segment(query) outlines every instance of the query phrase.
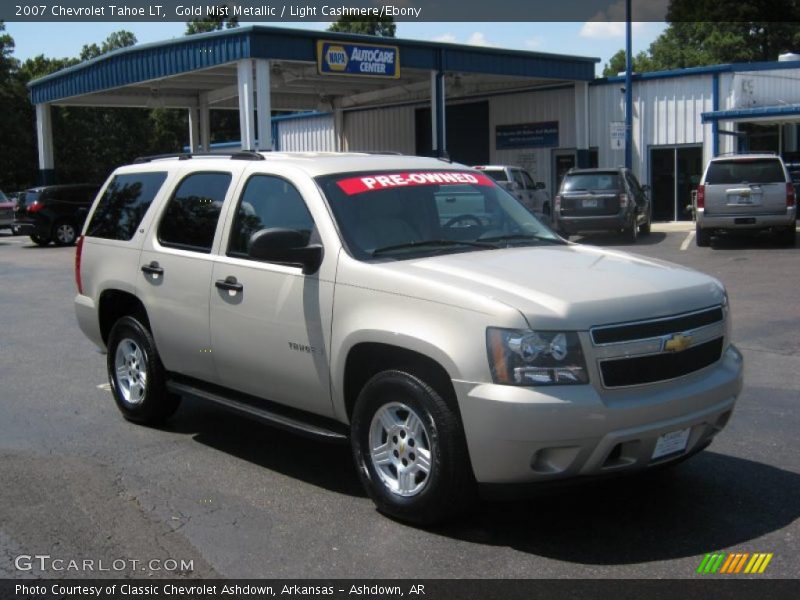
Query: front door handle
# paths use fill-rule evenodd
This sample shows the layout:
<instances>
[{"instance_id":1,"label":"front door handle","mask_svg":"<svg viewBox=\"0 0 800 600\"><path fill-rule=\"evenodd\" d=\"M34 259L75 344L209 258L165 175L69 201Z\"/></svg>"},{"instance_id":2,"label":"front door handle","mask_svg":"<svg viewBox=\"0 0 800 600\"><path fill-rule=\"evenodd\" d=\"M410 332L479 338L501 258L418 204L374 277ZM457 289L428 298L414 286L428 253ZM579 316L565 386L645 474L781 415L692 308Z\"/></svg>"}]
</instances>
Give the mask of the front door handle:
<instances>
[{"instance_id":1,"label":"front door handle","mask_svg":"<svg viewBox=\"0 0 800 600\"><path fill-rule=\"evenodd\" d=\"M159 275L163 275L164 271L157 261L153 261L149 264L141 266L141 271L145 273L157 276Z\"/></svg>"},{"instance_id":2,"label":"front door handle","mask_svg":"<svg viewBox=\"0 0 800 600\"><path fill-rule=\"evenodd\" d=\"M224 279L216 280L215 285L217 288L229 291L237 292L241 292L243 289L243 285L237 281L236 277L229 276Z\"/></svg>"}]
</instances>

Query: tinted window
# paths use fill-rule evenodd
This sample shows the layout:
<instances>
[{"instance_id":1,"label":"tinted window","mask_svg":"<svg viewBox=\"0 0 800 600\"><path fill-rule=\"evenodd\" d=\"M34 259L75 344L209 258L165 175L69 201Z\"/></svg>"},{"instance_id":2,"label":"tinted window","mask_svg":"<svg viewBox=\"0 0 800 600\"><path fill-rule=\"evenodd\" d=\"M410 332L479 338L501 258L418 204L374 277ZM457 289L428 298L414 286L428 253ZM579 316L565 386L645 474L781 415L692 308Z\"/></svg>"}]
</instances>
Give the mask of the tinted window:
<instances>
[{"instance_id":1,"label":"tinted window","mask_svg":"<svg viewBox=\"0 0 800 600\"><path fill-rule=\"evenodd\" d=\"M211 251L214 235L221 210L232 176L228 173L197 173L188 176L181 182L167 206L158 231L158 239L162 244L206 253Z\"/></svg>"},{"instance_id":2,"label":"tinted window","mask_svg":"<svg viewBox=\"0 0 800 600\"><path fill-rule=\"evenodd\" d=\"M710 184L767 183L785 182L785 175L780 161L776 159L747 159L745 160L724 160L712 162L709 166L705 183Z\"/></svg>"},{"instance_id":3,"label":"tinted window","mask_svg":"<svg viewBox=\"0 0 800 600\"><path fill-rule=\"evenodd\" d=\"M291 183L278 177L257 175L250 178L241 197L232 229L228 250L229 254L247 256L249 240L253 233L265 228L284 228L302 231L305 235L307 244L314 225L313 220L301 195Z\"/></svg>"},{"instance_id":4,"label":"tinted window","mask_svg":"<svg viewBox=\"0 0 800 600\"><path fill-rule=\"evenodd\" d=\"M486 212L485 203L485 196L479 192L474 191L471 186L462 186L453 185L449 186L443 186L434 194L436 201L438 214L441 222L445 224L451 220L462 216L466 214L478 215Z\"/></svg>"},{"instance_id":5,"label":"tinted window","mask_svg":"<svg viewBox=\"0 0 800 600\"><path fill-rule=\"evenodd\" d=\"M567 192L572 191L592 191L615 190L620 189L620 184L619 177L617 172L601 172L597 173L580 173L570 174L565 177L563 183L562 190Z\"/></svg>"},{"instance_id":6,"label":"tinted window","mask_svg":"<svg viewBox=\"0 0 800 600\"><path fill-rule=\"evenodd\" d=\"M114 177L105 190L94 213L86 235L108 239L129 240L133 237L149 206L168 175L163 172L145 173L118 175Z\"/></svg>"},{"instance_id":7,"label":"tinted window","mask_svg":"<svg viewBox=\"0 0 800 600\"><path fill-rule=\"evenodd\" d=\"M1 191L0 192L0 202L4 202L8 201L8 199L5 194Z\"/></svg>"},{"instance_id":8,"label":"tinted window","mask_svg":"<svg viewBox=\"0 0 800 600\"><path fill-rule=\"evenodd\" d=\"M526 187L532 190L536 187L534 182L527 172L523 171L520 171L521 175Z\"/></svg>"},{"instance_id":9,"label":"tinted window","mask_svg":"<svg viewBox=\"0 0 800 600\"><path fill-rule=\"evenodd\" d=\"M508 181L507 175L504 169L500 169L490 170L482 170L482 172L494 179L496 181Z\"/></svg>"}]
</instances>

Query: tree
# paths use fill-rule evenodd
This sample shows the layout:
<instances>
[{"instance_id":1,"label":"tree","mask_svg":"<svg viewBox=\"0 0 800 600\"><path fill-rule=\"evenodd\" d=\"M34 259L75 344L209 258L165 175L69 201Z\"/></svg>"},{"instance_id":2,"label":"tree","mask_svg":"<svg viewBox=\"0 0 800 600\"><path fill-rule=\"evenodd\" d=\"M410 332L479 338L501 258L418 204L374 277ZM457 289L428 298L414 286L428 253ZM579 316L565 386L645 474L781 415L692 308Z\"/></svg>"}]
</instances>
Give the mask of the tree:
<instances>
[{"instance_id":1,"label":"tree","mask_svg":"<svg viewBox=\"0 0 800 600\"><path fill-rule=\"evenodd\" d=\"M328 31L335 32L341 32L386 37L395 37L396 31L396 25L392 16L387 16L370 20L364 20L356 16L342 16L328 27Z\"/></svg>"},{"instance_id":2,"label":"tree","mask_svg":"<svg viewBox=\"0 0 800 600\"><path fill-rule=\"evenodd\" d=\"M800 48L800 31L795 24L800 18L800 3L792 0L671 0L667 13L668 27L650 46L646 53L641 53L634 58L635 71L665 70L726 63L776 60L781 53ZM619 63L620 54L624 65L624 50L614 56L604 72L613 70ZM780 14L782 21L763 21Z\"/></svg>"},{"instance_id":3,"label":"tree","mask_svg":"<svg viewBox=\"0 0 800 600\"><path fill-rule=\"evenodd\" d=\"M226 16L230 13L228 5L218 5L216 15L191 20L186 23L185 35L190 35L208 32L239 27L238 18Z\"/></svg>"},{"instance_id":4,"label":"tree","mask_svg":"<svg viewBox=\"0 0 800 600\"><path fill-rule=\"evenodd\" d=\"M603 72L603 77L613 77L626 71L626 51L621 49L611 57L610 61L605 66ZM643 72L651 70L651 59L646 52L642 51L633 57L633 72Z\"/></svg>"},{"instance_id":5,"label":"tree","mask_svg":"<svg viewBox=\"0 0 800 600\"><path fill-rule=\"evenodd\" d=\"M91 59L114 50L135 45L137 41L135 34L126 30L121 30L116 32L111 33L103 43L99 46L96 44L84 45L80 54L80 60L86 60Z\"/></svg>"}]
</instances>

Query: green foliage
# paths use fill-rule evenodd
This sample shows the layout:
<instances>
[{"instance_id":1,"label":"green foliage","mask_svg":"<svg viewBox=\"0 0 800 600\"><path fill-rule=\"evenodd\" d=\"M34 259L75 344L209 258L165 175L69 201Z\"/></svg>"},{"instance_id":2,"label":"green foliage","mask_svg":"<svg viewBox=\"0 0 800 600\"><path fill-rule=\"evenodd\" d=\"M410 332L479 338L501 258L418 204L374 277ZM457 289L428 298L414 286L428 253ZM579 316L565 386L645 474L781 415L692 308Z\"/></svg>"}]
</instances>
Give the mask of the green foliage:
<instances>
[{"instance_id":1,"label":"green foliage","mask_svg":"<svg viewBox=\"0 0 800 600\"><path fill-rule=\"evenodd\" d=\"M51 107L55 161L59 183L102 182L113 169L132 160L137 156L181 150L188 141L188 116L185 110L168 109L104 108L56 106ZM9 35L0 35L0 113L0 138L8 142L0 145L0 189L7 192L35 185L38 171L35 125L35 111L29 99L26 84L30 81L117 49L134 45L137 39L130 31L117 31L100 44L90 44L83 47L79 58L51 58L40 55L20 63L12 56L14 41ZM0 34L5 30L0 22Z\"/></svg>"},{"instance_id":2,"label":"green foliage","mask_svg":"<svg viewBox=\"0 0 800 600\"><path fill-rule=\"evenodd\" d=\"M343 16L329 26L328 31L335 32L342 32L377 36L388 37L395 37L396 31L396 26L392 16L369 20L364 20L359 17L353 16Z\"/></svg>"},{"instance_id":3,"label":"green foliage","mask_svg":"<svg viewBox=\"0 0 800 600\"><path fill-rule=\"evenodd\" d=\"M234 28L239 26L237 17L229 17L223 16L226 12L230 12L227 5L223 4L218 6L227 9L219 11L222 14L215 16L208 16L201 18L193 19L186 23L185 35L191 35L195 34Z\"/></svg>"},{"instance_id":4,"label":"green foliage","mask_svg":"<svg viewBox=\"0 0 800 600\"><path fill-rule=\"evenodd\" d=\"M634 70L640 72L740 62L769 61L777 60L779 54L800 49L800 29L796 26L800 18L800 4L794 0L671 0L667 14L668 27L650 46L646 53L641 53L634 58ZM605 67L604 76L618 73L618 67L621 63L624 71L624 51L620 50ZM781 21L761 21L766 17L771 19L780 14Z\"/></svg>"}]
</instances>

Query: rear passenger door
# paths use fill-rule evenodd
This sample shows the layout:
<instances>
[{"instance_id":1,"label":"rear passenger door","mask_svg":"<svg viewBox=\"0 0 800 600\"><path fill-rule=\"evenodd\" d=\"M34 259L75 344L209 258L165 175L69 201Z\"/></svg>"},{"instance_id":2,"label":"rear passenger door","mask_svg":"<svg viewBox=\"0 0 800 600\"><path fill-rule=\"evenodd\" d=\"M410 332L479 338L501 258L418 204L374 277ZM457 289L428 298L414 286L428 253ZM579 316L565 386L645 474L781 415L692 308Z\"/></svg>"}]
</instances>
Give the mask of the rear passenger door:
<instances>
[{"instance_id":1,"label":"rear passenger door","mask_svg":"<svg viewBox=\"0 0 800 600\"><path fill-rule=\"evenodd\" d=\"M251 259L248 255L248 243L252 233L267 228L300 229L313 244L318 242L315 224L298 186L288 179L276 175L257 173L247 179L229 217L231 224L214 267L210 309L213 355L222 385L248 394L325 416L332 416L329 369L326 348L331 328L333 281L324 279L319 272L305 276L300 267Z\"/></svg>"},{"instance_id":2,"label":"rear passenger door","mask_svg":"<svg viewBox=\"0 0 800 600\"><path fill-rule=\"evenodd\" d=\"M140 258L136 292L146 307L160 356L167 370L211 382L218 382L211 352L209 325L209 298L213 265L212 251L223 204L234 183L234 173L225 171L191 172L180 180L162 210L145 242Z\"/></svg>"}]
</instances>

